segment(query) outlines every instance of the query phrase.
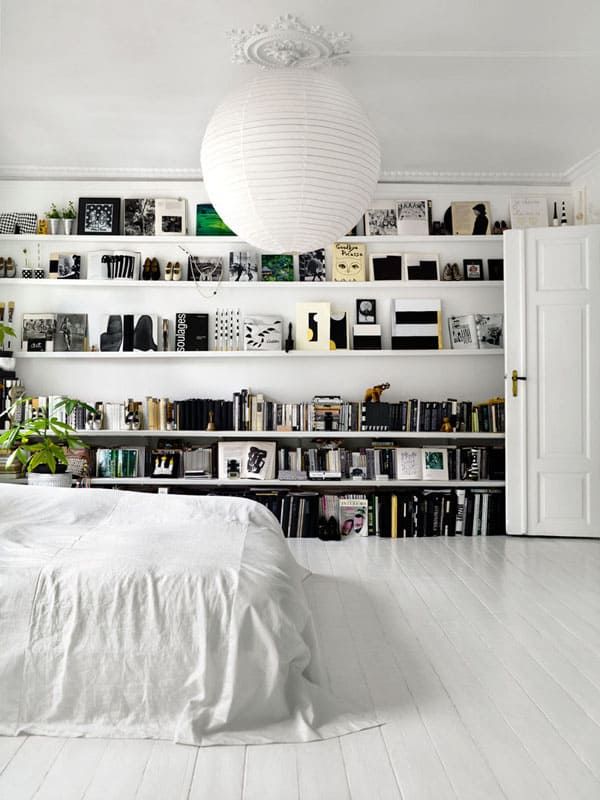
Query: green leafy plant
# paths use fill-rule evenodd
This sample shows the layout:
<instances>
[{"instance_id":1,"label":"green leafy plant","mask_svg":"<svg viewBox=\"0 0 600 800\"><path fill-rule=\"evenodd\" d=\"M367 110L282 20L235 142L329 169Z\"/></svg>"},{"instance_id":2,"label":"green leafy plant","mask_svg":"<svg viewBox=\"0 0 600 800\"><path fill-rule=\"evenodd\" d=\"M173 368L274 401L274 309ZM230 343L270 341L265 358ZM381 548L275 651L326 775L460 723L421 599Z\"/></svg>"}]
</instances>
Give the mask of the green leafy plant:
<instances>
[{"instance_id":1,"label":"green leafy plant","mask_svg":"<svg viewBox=\"0 0 600 800\"><path fill-rule=\"evenodd\" d=\"M9 428L0 435L0 448L13 451L5 463L8 470L16 459L21 463L26 472L31 472L44 465L51 473L55 473L59 464L67 465L66 448L78 448L86 446L77 436L74 428L53 415L49 416L47 410L44 410L35 417L21 422L13 422ZM92 407L78 400L70 398L62 398L55 406L55 411L63 407L68 417L77 408L83 408L88 412L95 412ZM24 396L15 401L0 417L7 416L12 420L21 406L32 400L31 397Z\"/></svg>"},{"instance_id":2,"label":"green leafy plant","mask_svg":"<svg viewBox=\"0 0 600 800\"><path fill-rule=\"evenodd\" d=\"M61 217L61 211L57 208L56 204L52 203L50 211L47 214L47 218L50 219L60 219Z\"/></svg>"},{"instance_id":3,"label":"green leafy plant","mask_svg":"<svg viewBox=\"0 0 600 800\"><path fill-rule=\"evenodd\" d=\"M73 202L69 200L67 207L63 208L60 216L64 219L76 219L76 211Z\"/></svg>"},{"instance_id":4,"label":"green leafy plant","mask_svg":"<svg viewBox=\"0 0 600 800\"><path fill-rule=\"evenodd\" d=\"M6 338L12 336L16 336L15 331L11 327L0 322L0 351L2 351L4 347L4 342Z\"/></svg>"}]
</instances>

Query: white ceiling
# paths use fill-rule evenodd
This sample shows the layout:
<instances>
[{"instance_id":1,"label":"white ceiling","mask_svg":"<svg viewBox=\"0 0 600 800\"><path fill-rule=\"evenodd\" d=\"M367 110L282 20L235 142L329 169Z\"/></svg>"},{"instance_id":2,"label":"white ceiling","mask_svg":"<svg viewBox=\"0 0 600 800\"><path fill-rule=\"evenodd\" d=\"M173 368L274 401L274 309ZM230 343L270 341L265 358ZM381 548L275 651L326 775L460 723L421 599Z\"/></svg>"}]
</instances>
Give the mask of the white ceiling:
<instances>
[{"instance_id":1,"label":"white ceiling","mask_svg":"<svg viewBox=\"0 0 600 800\"><path fill-rule=\"evenodd\" d=\"M229 88L248 79L256 68L231 64L226 30L272 22L279 14L296 13L307 23L352 33L351 64L334 72L360 99L377 129L383 149L383 178L400 180L421 173L493 173L546 176L562 174L600 147L600 2L596 0L348 0L303 0L300 9L273 0L102 0L3 0L0 36L0 170L72 169L84 172L119 170L197 175L201 139L212 110Z\"/></svg>"}]
</instances>

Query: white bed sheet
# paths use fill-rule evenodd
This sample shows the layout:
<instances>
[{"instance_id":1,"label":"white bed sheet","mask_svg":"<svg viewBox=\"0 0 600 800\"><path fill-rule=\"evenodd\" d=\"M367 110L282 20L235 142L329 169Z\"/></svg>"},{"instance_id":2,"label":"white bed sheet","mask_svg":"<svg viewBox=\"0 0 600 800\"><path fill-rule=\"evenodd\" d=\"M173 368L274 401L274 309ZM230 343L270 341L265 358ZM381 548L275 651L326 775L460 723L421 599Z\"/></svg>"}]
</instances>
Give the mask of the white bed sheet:
<instances>
[{"instance_id":1,"label":"white bed sheet","mask_svg":"<svg viewBox=\"0 0 600 800\"><path fill-rule=\"evenodd\" d=\"M240 498L142 494L114 491L0 486L0 735L28 734L159 739L202 745L306 741L340 735L379 724L372 717L350 709L331 693L319 668L313 627L301 581L309 574L293 559L274 516L259 504Z\"/></svg>"}]
</instances>

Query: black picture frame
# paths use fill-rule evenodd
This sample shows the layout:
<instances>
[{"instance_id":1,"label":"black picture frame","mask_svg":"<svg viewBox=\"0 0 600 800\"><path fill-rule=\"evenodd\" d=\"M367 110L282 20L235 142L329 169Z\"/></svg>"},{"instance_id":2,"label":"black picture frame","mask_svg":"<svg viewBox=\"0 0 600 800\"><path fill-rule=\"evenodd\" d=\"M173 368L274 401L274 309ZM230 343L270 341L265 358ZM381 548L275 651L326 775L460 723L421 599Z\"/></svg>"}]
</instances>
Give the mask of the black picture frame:
<instances>
[{"instance_id":1,"label":"black picture frame","mask_svg":"<svg viewBox=\"0 0 600 800\"><path fill-rule=\"evenodd\" d=\"M78 235L109 236L120 235L120 222L121 198L79 198L78 205L78 222L77 231Z\"/></svg>"},{"instance_id":2,"label":"black picture frame","mask_svg":"<svg viewBox=\"0 0 600 800\"><path fill-rule=\"evenodd\" d=\"M356 298L356 324L376 324L376 300L371 298ZM369 310L362 308L363 304L369 304Z\"/></svg>"},{"instance_id":3,"label":"black picture frame","mask_svg":"<svg viewBox=\"0 0 600 800\"><path fill-rule=\"evenodd\" d=\"M489 258L488 261L488 279L491 281L500 281L504 280L504 258Z\"/></svg>"},{"instance_id":4,"label":"black picture frame","mask_svg":"<svg viewBox=\"0 0 600 800\"><path fill-rule=\"evenodd\" d=\"M463 265L464 277L465 281L483 281L484 278L483 273L483 259L463 259Z\"/></svg>"}]
</instances>

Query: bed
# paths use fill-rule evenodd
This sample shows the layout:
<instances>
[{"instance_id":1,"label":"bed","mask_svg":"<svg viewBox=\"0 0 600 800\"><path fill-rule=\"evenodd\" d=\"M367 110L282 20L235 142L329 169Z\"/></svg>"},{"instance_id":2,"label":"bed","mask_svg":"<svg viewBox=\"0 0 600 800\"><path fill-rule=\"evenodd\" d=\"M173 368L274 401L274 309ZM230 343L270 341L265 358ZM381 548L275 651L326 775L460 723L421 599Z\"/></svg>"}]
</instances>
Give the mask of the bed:
<instances>
[{"instance_id":1,"label":"bed","mask_svg":"<svg viewBox=\"0 0 600 800\"><path fill-rule=\"evenodd\" d=\"M375 720L344 705L331 692L319 669L314 632L302 584L309 573L293 559L274 516L259 504L242 498L160 495L101 490L74 490L0 485L0 735L38 734L42 735L164 739L195 745L263 744L270 742L300 742L340 735L377 724Z\"/></svg>"}]
</instances>

